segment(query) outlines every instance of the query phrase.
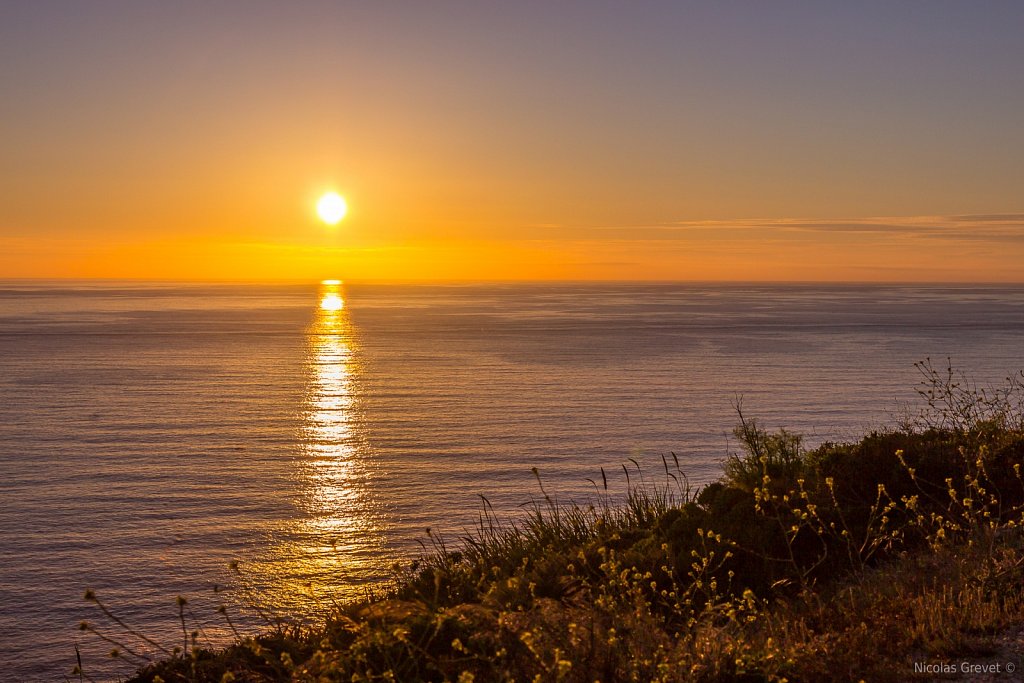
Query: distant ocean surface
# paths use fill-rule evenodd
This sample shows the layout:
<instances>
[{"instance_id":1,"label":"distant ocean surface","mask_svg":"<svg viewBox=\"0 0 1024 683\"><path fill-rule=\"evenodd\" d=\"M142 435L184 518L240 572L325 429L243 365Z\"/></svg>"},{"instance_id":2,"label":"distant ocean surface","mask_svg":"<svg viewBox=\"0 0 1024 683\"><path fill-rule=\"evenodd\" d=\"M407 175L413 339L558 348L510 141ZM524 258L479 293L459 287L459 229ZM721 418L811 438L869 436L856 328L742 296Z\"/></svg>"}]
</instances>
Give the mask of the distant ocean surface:
<instances>
[{"instance_id":1,"label":"distant ocean surface","mask_svg":"<svg viewBox=\"0 0 1024 683\"><path fill-rule=\"evenodd\" d=\"M229 630L214 608L224 601L243 628L260 625L254 609L312 619L339 600L355 597L383 578L394 561L416 556L428 527L451 542L478 522L483 494L499 513L512 515L540 491L530 468L536 467L549 495L584 502L605 469L613 492L626 490L622 464L637 459L649 481L660 481L663 454L675 453L694 485L714 479L730 447L738 396L748 417L806 434L810 443L849 438L894 421L899 402L913 402L920 377L912 364L929 356L943 368L947 359L981 384L997 383L1024 367L1024 288L987 286L800 286L612 284L405 286L323 284L290 286L0 282L0 671L4 680L61 680L75 665L75 644L81 647L86 670L99 680L130 671L103 657L110 648L76 629L83 618L115 636L119 632L81 597L89 587L122 619L170 647L181 642L176 595L189 598L187 618L216 640Z\"/></svg>"}]
</instances>

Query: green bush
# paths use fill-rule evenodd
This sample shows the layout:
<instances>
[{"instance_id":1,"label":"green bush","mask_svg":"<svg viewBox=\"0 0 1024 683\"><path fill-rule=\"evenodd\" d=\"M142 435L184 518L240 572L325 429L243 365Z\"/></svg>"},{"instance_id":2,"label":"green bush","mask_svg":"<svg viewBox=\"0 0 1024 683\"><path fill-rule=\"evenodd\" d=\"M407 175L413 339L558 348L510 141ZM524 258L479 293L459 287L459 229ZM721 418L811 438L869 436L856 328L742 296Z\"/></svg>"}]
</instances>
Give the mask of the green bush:
<instances>
[{"instance_id":1,"label":"green bush","mask_svg":"<svg viewBox=\"0 0 1024 683\"><path fill-rule=\"evenodd\" d=\"M1024 481L1021 476L1024 440L1016 389L986 393L922 364L926 410L897 429L875 432L854 443L827 443L808 451L799 436L782 430L772 433L742 415L735 433L741 450L728 456L721 479L694 493L666 458L664 484L630 486L623 505L611 505L606 486L591 505L560 505L544 494L523 520L507 525L495 519L486 502L478 531L452 548L431 532L422 558L398 569L392 587L380 598L342 607L324 625L313 628L282 628L215 653L189 644L138 672L135 681L535 681L722 681L902 679L898 662L911 650L939 656L985 651L977 633L1024 621Z\"/></svg>"}]
</instances>

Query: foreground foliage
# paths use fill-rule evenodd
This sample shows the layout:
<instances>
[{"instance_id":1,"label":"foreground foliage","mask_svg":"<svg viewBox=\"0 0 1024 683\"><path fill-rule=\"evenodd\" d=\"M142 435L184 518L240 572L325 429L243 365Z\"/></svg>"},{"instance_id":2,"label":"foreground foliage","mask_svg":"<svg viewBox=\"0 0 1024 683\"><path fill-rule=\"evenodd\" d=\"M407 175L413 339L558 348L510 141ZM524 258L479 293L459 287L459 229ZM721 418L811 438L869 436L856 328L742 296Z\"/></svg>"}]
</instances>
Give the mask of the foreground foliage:
<instances>
[{"instance_id":1,"label":"foreground foliage","mask_svg":"<svg viewBox=\"0 0 1024 683\"><path fill-rule=\"evenodd\" d=\"M477 533L450 550L435 536L433 552L402 571L386 596L342 608L321 628L282 628L216 652L193 645L139 671L135 681L731 681L906 680L913 677L913 662L990 654L993 634L1024 621L1024 553L1020 532L1024 519L1024 430L1006 392L991 402L969 385L922 364L928 408L898 429L870 434L857 443L825 444L808 452L795 434L769 432L742 415L736 433L743 450L728 459L721 481L691 492L675 460L664 460L664 484L632 487L623 503L615 506L604 494L590 506L560 506L545 495L519 525L501 525L486 509Z\"/></svg>"}]
</instances>

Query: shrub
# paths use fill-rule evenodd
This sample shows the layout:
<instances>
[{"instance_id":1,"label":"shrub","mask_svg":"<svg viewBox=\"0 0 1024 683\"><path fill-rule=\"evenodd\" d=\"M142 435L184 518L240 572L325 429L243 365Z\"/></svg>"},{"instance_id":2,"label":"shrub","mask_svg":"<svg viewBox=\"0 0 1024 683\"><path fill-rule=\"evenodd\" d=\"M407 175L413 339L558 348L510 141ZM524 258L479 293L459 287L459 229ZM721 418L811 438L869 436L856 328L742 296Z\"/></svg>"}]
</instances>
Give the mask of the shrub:
<instances>
[{"instance_id":1,"label":"shrub","mask_svg":"<svg viewBox=\"0 0 1024 683\"><path fill-rule=\"evenodd\" d=\"M330 681L642 681L901 680L908 677L907 652L946 657L986 651L982 632L1024 620L1024 553L1020 531L1024 521L1024 432L1015 390L986 393L923 365L919 368L931 386L922 415L893 430L873 432L856 443L827 443L807 451L799 436L782 430L773 433L741 414L736 433L742 452L728 456L722 479L694 493L666 458L664 484L630 486L623 505L611 506L606 491L589 505L559 505L543 492L523 521L499 523L485 499L477 532L451 548L429 531L422 558L399 569L392 587L378 599L340 608L324 626L292 630L281 628L216 653L191 644L140 671L135 681L305 680Z\"/></svg>"}]
</instances>

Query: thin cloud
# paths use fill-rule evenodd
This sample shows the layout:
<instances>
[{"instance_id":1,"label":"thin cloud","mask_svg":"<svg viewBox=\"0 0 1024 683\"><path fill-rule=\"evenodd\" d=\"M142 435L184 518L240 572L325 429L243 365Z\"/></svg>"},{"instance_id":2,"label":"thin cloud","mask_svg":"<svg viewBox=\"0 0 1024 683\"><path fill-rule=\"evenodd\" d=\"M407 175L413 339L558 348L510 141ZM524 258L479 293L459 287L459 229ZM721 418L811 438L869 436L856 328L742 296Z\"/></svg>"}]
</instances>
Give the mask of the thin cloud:
<instances>
[{"instance_id":1,"label":"thin cloud","mask_svg":"<svg viewBox=\"0 0 1024 683\"><path fill-rule=\"evenodd\" d=\"M952 221L959 221L979 223L989 222L1024 223L1024 214L1016 213L1010 213L1006 214L985 214L969 215L951 216L947 218Z\"/></svg>"},{"instance_id":2,"label":"thin cloud","mask_svg":"<svg viewBox=\"0 0 1024 683\"><path fill-rule=\"evenodd\" d=\"M791 233L804 233L870 235L916 239L1002 243L1024 242L1024 214L985 214L977 215L878 217L823 219L746 219L699 221L681 221L659 224L623 226L598 226L592 228L594 236L624 238L675 239L702 234L716 234L725 238L731 234L738 238L752 237L751 232L764 239Z\"/></svg>"}]
</instances>

